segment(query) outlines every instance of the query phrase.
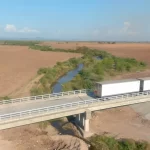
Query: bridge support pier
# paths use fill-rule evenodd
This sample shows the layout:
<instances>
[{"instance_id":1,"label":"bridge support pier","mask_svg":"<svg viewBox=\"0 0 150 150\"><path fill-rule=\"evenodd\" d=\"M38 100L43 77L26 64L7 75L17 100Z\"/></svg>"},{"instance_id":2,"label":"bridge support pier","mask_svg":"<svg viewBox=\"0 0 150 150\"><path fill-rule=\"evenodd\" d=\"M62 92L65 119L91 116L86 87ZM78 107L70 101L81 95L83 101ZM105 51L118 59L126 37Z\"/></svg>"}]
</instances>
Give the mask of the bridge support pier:
<instances>
[{"instance_id":1,"label":"bridge support pier","mask_svg":"<svg viewBox=\"0 0 150 150\"><path fill-rule=\"evenodd\" d=\"M81 131L84 137L87 137L87 134L90 133L90 125L89 127L90 123L91 115L91 111L87 109L84 113L78 114L76 116L76 121L77 125L81 128L79 129L83 131Z\"/></svg>"}]
</instances>

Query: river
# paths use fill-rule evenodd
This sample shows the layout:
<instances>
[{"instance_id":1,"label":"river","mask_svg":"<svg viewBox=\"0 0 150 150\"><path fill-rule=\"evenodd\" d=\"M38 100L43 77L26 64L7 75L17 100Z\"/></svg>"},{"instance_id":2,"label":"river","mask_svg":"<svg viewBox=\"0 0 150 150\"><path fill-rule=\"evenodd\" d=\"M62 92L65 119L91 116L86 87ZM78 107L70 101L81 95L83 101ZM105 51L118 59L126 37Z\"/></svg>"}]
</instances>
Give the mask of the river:
<instances>
[{"instance_id":1,"label":"river","mask_svg":"<svg viewBox=\"0 0 150 150\"><path fill-rule=\"evenodd\" d=\"M60 78L59 79L55 85L53 87L53 93L57 93L62 92L62 84L66 83L72 80L79 72L80 71L83 69L84 65L83 64L79 64L76 69L70 71L65 75Z\"/></svg>"},{"instance_id":2,"label":"river","mask_svg":"<svg viewBox=\"0 0 150 150\"><path fill-rule=\"evenodd\" d=\"M83 64L79 64L76 69L70 71L65 75L60 78L59 79L55 85L53 87L53 91L51 92L56 93L62 92L62 84L66 83L72 80L79 72L80 71L83 69L84 65ZM102 60L102 57L98 56L93 57L98 60Z\"/></svg>"}]
</instances>

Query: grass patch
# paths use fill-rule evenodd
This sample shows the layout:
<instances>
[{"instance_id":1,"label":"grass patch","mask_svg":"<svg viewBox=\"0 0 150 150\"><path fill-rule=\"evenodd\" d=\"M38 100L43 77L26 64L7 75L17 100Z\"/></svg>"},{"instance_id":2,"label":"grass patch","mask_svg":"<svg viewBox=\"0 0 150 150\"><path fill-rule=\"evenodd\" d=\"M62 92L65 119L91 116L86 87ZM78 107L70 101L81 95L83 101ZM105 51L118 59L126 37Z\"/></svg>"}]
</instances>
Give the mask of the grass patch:
<instances>
[{"instance_id":1,"label":"grass patch","mask_svg":"<svg viewBox=\"0 0 150 150\"><path fill-rule=\"evenodd\" d=\"M102 136L97 135L93 136L89 139L91 143L92 147L91 146L90 150L150 150L150 144L144 141L137 141L130 139L120 139L118 140L113 137L103 136Z\"/></svg>"},{"instance_id":2,"label":"grass patch","mask_svg":"<svg viewBox=\"0 0 150 150\"><path fill-rule=\"evenodd\" d=\"M12 99L8 96L3 96L5 97L0 97L0 100L7 100Z\"/></svg>"},{"instance_id":3,"label":"grass patch","mask_svg":"<svg viewBox=\"0 0 150 150\"><path fill-rule=\"evenodd\" d=\"M45 121L43 122L39 122L39 128L41 129L45 129L49 126L47 125L50 125L49 121Z\"/></svg>"}]
</instances>

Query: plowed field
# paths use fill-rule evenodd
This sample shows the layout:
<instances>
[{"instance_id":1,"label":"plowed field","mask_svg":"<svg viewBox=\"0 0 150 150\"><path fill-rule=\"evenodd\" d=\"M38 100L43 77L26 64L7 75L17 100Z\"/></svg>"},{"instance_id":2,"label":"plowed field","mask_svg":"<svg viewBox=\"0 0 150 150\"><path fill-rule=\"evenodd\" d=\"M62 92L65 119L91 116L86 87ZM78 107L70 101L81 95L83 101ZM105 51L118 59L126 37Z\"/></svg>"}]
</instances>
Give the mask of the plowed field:
<instances>
[{"instance_id":1,"label":"plowed field","mask_svg":"<svg viewBox=\"0 0 150 150\"><path fill-rule=\"evenodd\" d=\"M59 52L61 53L55 52L46 52L31 50L28 49L28 47L20 46L2 46L1 44L0 49L0 97L3 96L5 96L18 89L28 83L31 79L35 77L38 69L42 67L52 66L56 64L56 62L60 61L64 61L72 57L79 57L80 55L81 54L65 53Z\"/></svg>"}]
</instances>

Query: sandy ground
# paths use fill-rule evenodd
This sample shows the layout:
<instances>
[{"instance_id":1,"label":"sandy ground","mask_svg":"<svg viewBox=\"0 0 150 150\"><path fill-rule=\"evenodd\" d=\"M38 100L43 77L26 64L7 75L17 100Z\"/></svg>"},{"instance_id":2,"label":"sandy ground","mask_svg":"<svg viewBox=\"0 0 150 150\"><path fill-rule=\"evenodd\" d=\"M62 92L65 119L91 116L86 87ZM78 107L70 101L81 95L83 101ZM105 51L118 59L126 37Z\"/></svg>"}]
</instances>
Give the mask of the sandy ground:
<instances>
[{"instance_id":1,"label":"sandy ground","mask_svg":"<svg viewBox=\"0 0 150 150\"><path fill-rule=\"evenodd\" d=\"M56 48L73 49L75 49L80 46L86 46L90 48L96 48L94 49L104 50L109 52L117 56L124 57L130 57L135 58L139 60L141 60L147 62L150 66L150 44L148 43L126 43L108 44L100 44L96 42L67 42L69 43L63 42L44 42L41 44L46 45L48 45L53 47Z\"/></svg>"},{"instance_id":2,"label":"sandy ground","mask_svg":"<svg viewBox=\"0 0 150 150\"><path fill-rule=\"evenodd\" d=\"M93 116L92 120L90 122L90 127L93 132L97 134L107 133L111 135L115 136L118 138L131 138L137 140L143 140L150 141L150 121L146 120L145 120L131 108L129 107L119 107L121 108L116 108L107 110L94 112L92 116Z\"/></svg>"},{"instance_id":3,"label":"sandy ground","mask_svg":"<svg viewBox=\"0 0 150 150\"><path fill-rule=\"evenodd\" d=\"M29 51L28 47L20 46L4 46L0 45L0 92L0 96L4 96L9 94L17 90L22 86L27 84L30 80L34 78L36 74L38 69L42 67L46 67L55 65L57 61L63 61L68 59L72 57L76 57L81 55L80 54L66 53L50 52L46 52L30 50Z\"/></svg>"},{"instance_id":4,"label":"sandy ground","mask_svg":"<svg viewBox=\"0 0 150 150\"><path fill-rule=\"evenodd\" d=\"M15 150L15 144L11 141L5 140L0 136L0 150Z\"/></svg>"},{"instance_id":5,"label":"sandy ground","mask_svg":"<svg viewBox=\"0 0 150 150\"><path fill-rule=\"evenodd\" d=\"M31 124L33 125L28 125L11 129L0 131L1 138L0 141L0 150L43 150L67 150L88 150L87 145L81 140L75 137L68 135L58 135L58 131L52 126L50 125L46 128L39 128L39 124Z\"/></svg>"}]
</instances>

